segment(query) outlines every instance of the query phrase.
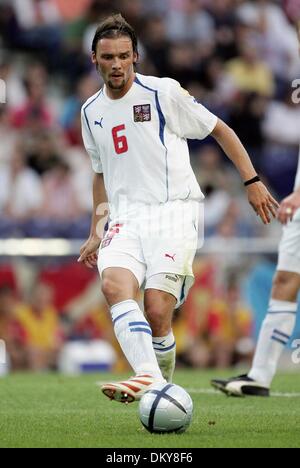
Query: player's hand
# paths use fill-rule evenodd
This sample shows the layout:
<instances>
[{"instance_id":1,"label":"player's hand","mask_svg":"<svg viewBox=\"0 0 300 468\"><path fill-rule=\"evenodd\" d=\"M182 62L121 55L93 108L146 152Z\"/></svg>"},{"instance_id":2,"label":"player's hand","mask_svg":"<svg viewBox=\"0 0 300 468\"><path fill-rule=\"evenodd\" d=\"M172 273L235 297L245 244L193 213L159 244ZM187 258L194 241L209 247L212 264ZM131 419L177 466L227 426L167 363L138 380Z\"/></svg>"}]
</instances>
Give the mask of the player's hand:
<instances>
[{"instance_id":1,"label":"player's hand","mask_svg":"<svg viewBox=\"0 0 300 468\"><path fill-rule=\"evenodd\" d=\"M278 218L280 222L284 225L286 225L290 220L291 222L293 218L295 213L300 207L300 192L294 192L283 200L280 205L278 213Z\"/></svg>"},{"instance_id":2,"label":"player's hand","mask_svg":"<svg viewBox=\"0 0 300 468\"><path fill-rule=\"evenodd\" d=\"M252 184L247 187L248 199L249 203L257 214L260 217L264 224L270 224L272 215L276 219L276 208L280 208L278 202L274 199L265 186L262 182L257 182Z\"/></svg>"},{"instance_id":3,"label":"player's hand","mask_svg":"<svg viewBox=\"0 0 300 468\"><path fill-rule=\"evenodd\" d=\"M95 267L97 265L98 255L98 251L101 241L100 237L95 236L91 236L82 246L80 250L80 256L77 261L81 263L84 263L85 266L91 269Z\"/></svg>"}]
</instances>

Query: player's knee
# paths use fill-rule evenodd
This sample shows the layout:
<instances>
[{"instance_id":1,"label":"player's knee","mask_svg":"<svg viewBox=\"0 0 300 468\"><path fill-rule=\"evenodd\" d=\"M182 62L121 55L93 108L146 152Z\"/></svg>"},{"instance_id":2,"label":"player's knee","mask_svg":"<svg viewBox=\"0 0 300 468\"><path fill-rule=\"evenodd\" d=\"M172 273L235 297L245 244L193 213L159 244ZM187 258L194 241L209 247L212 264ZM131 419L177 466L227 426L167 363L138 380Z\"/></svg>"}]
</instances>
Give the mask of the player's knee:
<instances>
[{"instance_id":1,"label":"player's knee","mask_svg":"<svg viewBox=\"0 0 300 468\"><path fill-rule=\"evenodd\" d=\"M171 322L170 320L166 319L166 317L161 314L152 313L152 315L150 311L150 315L146 315L146 317L150 325L152 331L152 335L155 337L162 337L167 336L170 332L172 327Z\"/></svg>"},{"instance_id":2,"label":"player's knee","mask_svg":"<svg viewBox=\"0 0 300 468\"><path fill-rule=\"evenodd\" d=\"M273 286L276 287L281 287L286 285L289 284L290 280L289 275L285 272L277 271L274 277L273 282Z\"/></svg>"},{"instance_id":3,"label":"player's knee","mask_svg":"<svg viewBox=\"0 0 300 468\"><path fill-rule=\"evenodd\" d=\"M146 315L148 320L152 323L158 324L163 322L165 317L164 311L161 309L155 304L152 305L146 309Z\"/></svg>"},{"instance_id":4,"label":"player's knee","mask_svg":"<svg viewBox=\"0 0 300 468\"><path fill-rule=\"evenodd\" d=\"M102 283L102 287L101 287L103 295L104 295L108 303L111 304L115 303L121 292L121 287L119 283L113 279L109 277L107 277L103 279Z\"/></svg>"},{"instance_id":5,"label":"player's knee","mask_svg":"<svg viewBox=\"0 0 300 468\"><path fill-rule=\"evenodd\" d=\"M273 280L272 297L281 300L290 301L294 301L297 295L300 284L297 276L288 272L281 271L277 271L275 275Z\"/></svg>"},{"instance_id":6,"label":"player's knee","mask_svg":"<svg viewBox=\"0 0 300 468\"><path fill-rule=\"evenodd\" d=\"M164 336L168 334L171 328L171 324L173 308L170 307L170 303L168 295L161 294L161 295L154 297L148 299L145 305L145 313L148 320L152 329L153 336Z\"/></svg>"}]
</instances>

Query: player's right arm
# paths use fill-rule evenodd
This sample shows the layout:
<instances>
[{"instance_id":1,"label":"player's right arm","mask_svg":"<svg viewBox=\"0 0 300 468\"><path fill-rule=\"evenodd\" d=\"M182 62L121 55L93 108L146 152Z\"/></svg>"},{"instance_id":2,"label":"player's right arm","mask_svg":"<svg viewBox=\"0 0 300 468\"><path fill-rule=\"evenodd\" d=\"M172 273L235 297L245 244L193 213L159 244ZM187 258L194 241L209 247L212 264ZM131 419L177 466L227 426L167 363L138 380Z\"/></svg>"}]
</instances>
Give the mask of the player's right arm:
<instances>
[{"instance_id":1,"label":"player's right arm","mask_svg":"<svg viewBox=\"0 0 300 468\"><path fill-rule=\"evenodd\" d=\"M101 242L107 217L108 210L107 199L103 175L100 155L96 145L88 123L86 114L82 110L82 135L85 148L91 158L92 166L94 171L93 188L93 209L90 233L89 237L80 250L80 257L78 258L78 262L83 262L87 267L92 268L96 266L98 257L97 253Z\"/></svg>"},{"instance_id":2,"label":"player's right arm","mask_svg":"<svg viewBox=\"0 0 300 468\"><path fill-rule=\"evenodd\" d=\"M96 266L98 257L97 253L103 236L104 228L107 218L107 198L103 178L103 174L95 173L93 183L93 210L90 233L89 237L85 243L82 246L80 250L80 256L77 262L83 262L87 267L92 268Z\"/></svg>"}]
</instances>

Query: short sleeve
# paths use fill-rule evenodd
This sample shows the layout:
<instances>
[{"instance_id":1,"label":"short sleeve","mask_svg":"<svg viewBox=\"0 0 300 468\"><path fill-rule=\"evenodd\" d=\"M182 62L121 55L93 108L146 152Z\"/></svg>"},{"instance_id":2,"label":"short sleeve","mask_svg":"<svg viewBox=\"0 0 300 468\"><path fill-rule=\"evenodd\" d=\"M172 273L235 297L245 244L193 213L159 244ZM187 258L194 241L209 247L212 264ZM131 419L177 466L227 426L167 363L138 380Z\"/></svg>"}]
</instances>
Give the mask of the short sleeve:
<instances>
[{"instance_id":1,"label":"short sleeve","mask_svg":"<svg viewBox=\"0 0 300 468\"><path fill-rule=\"evenodd\" d=\"M103 172L101 160L99 152L96 146L95 141L91 132L89 126L86 114L83 107L81 113L81 117L82 135L83 141L85 148L89 155L91 159L92 165L94 172L99 173Z\"/></svg>"},{"instance_id":2,"label":"short sleeve","mask_svg":"<svg viewBox=\"0 0 300 468\"><path fill-rule=\"evenodd\" d=\"M166 98L167 100L167 108L168 124L172 131L182 138L195 139L201 140L206 138L214 129L218 121L218 117L212 113L185 90L181 87L179 83L174 80L169 80L170 84Z\"/></svg>"}]
</instances>

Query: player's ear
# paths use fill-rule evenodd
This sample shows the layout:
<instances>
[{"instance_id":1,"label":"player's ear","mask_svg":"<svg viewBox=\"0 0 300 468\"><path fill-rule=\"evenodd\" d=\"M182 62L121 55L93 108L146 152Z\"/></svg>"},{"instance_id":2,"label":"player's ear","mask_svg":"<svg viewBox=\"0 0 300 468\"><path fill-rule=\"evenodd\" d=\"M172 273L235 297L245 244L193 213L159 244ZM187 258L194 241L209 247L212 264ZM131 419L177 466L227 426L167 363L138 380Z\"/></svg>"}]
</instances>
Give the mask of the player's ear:
<instances>
[{"instance_id":1,"label":"player's ear","mask_svg":"<svg viewBox=\"0 0 300 468\"><path fill-rule=\"evenodd\" d=\"M136 65L138 61L138 57L139 59L138 55L138 54L139 53L135 52L133 54L133 64Z\"/></svg>"},{"instance_id":2,"label":"player's ear","mask_svg":"<svg viewBox=\"0 0 300 468\"><path fill-rule=\"evenodd\" d=\"M96 59L96 55L94 51L93 50L91 59L93 64L96 64L97 63Z\"/></svg>"}]
</instances>

